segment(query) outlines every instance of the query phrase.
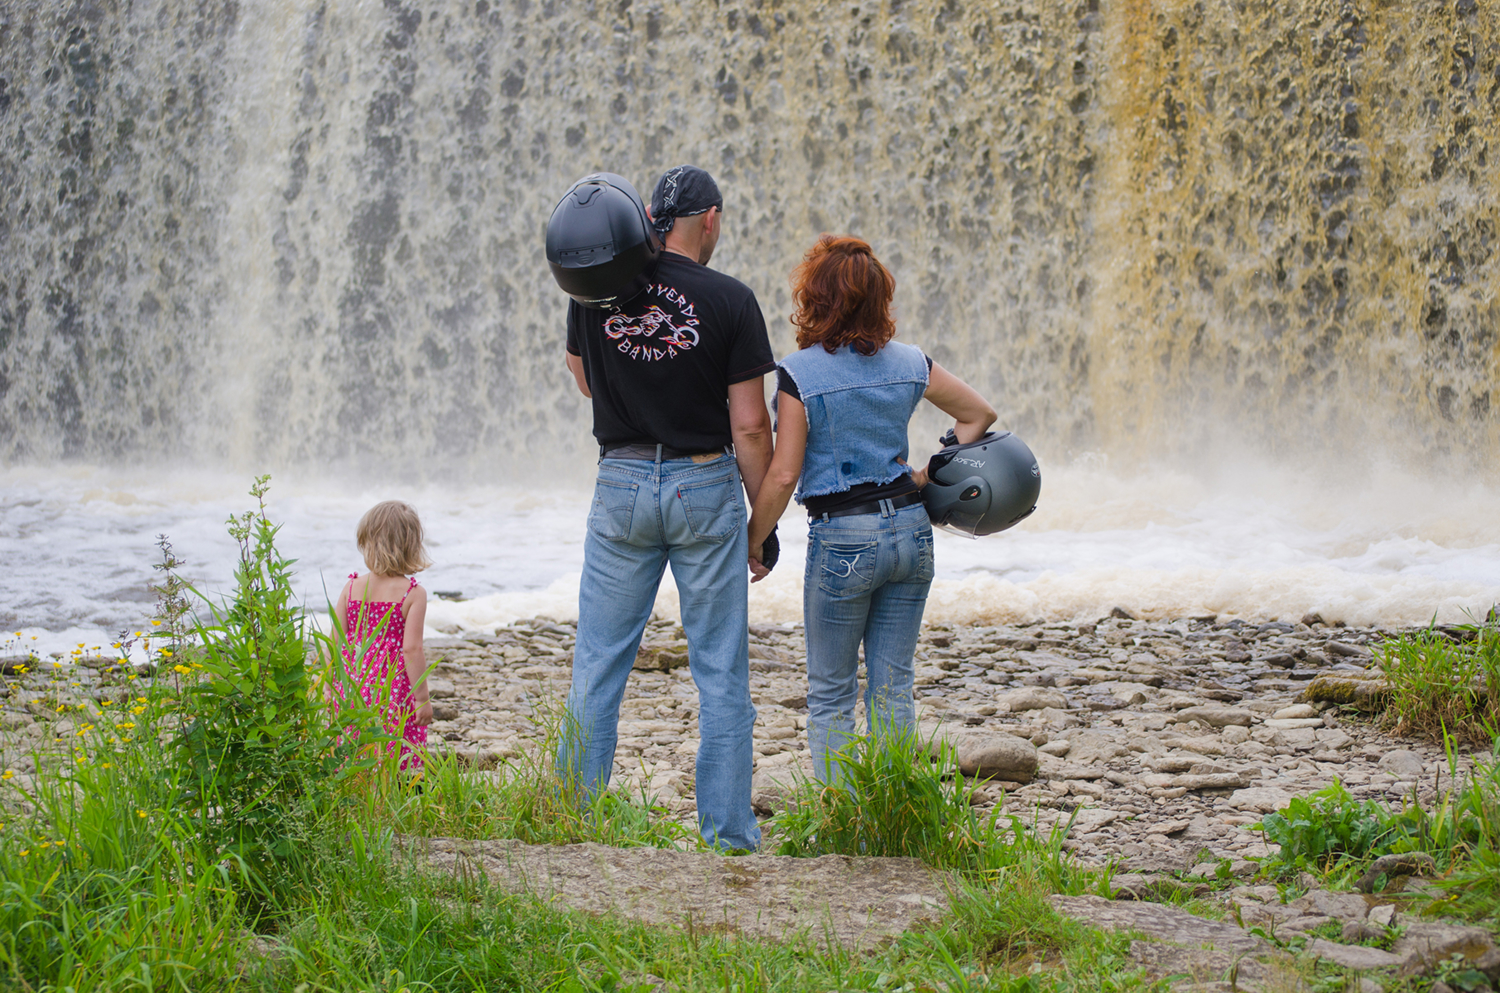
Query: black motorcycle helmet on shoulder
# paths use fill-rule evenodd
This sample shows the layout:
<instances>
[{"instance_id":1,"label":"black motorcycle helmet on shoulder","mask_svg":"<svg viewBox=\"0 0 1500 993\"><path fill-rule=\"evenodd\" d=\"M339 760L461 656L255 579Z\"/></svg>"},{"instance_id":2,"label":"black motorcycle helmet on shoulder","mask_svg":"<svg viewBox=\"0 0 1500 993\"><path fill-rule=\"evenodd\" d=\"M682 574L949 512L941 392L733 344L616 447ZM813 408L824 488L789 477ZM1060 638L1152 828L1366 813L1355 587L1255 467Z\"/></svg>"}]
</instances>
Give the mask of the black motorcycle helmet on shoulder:
<instances>
[{"instance_id":1,"label":"black motorcycle helmet on shoulder","mask_svg":"<svg viewBox=\"0 0 1500 993\"><path fill-rule=\"evenodd\" d=\"M959 444L951 429L939 442L946 446L931 458L928 465L929 483L920 491L933 526L971 538L1005 531L1035 511L1041 483L1037 460L1027 445L1010 432L990 432L973 443Z\"/></svg>"},{"instance_id":2,"label":"black motorcycle helmet on shoulder","mask_svg":"<svg viewBox=\"0 0 1500 993\"><path fill-rule=\"evenodd\" d=\"M545 250L550 269L559 286L582 306L594 309L615 309L648 286L662 247L637 190L619 174L594 173L575 182L555 208L547 224Z\"/></svg>"}]
</instances>

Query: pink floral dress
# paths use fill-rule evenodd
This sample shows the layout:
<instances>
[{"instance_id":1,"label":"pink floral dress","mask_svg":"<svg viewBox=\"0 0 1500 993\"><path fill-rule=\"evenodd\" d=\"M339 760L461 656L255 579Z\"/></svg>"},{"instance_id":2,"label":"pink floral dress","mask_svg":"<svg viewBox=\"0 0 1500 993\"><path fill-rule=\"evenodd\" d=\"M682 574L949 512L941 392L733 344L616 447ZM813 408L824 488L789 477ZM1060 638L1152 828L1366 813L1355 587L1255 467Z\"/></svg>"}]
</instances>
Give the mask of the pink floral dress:
<instances>
[{"instance_id":1,"label":"pink floral dress","mask_svg":"<svg viewBox=\"0 0 1500 993\"><path fill-rule=\"evenodd\" d=\"M401 769L421 770L423 766L422 751L427 743L426 727L414 723L415 708L403 652L405 624L401 601L385 602L356 600L354 594L355 573L350 575L344 630L349 648L345 651L346 669L351 679L359 679L361 697L370 705L379 695L388 701L385 707L385 725L389 734L402 733L404 740L401 745ZM360 646L367 642L361 666L357 656ZM407 590L407 596L418 584L413 577ZM392 742L389 747L394 750L396 743Z\"/></svg>"}]
</instances>

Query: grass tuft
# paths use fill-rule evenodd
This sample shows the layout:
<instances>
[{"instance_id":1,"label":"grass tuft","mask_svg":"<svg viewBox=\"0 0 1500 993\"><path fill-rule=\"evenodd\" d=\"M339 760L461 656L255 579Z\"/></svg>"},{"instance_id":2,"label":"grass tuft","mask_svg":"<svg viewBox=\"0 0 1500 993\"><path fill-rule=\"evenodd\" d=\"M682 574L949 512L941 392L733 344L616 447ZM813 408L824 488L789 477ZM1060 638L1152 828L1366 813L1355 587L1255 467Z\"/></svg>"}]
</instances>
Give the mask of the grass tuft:
<instances>
[{"instance_id":1,"label":"grass tuft","mask_svg":"<svg viewBox=\"0 0 1500 993\"><path fill-rule=\"evenodd\" d=\"M1417 632L1404 633L1377 646L1373 652L1391 690L1385 719L1395 734L1425 737L1436 742L1450 734L1462 740L1487 743L1500 731L1500 622L1492 620L1482 624L1440 628L1433 626Z\"/></svg>"}]
</instances>

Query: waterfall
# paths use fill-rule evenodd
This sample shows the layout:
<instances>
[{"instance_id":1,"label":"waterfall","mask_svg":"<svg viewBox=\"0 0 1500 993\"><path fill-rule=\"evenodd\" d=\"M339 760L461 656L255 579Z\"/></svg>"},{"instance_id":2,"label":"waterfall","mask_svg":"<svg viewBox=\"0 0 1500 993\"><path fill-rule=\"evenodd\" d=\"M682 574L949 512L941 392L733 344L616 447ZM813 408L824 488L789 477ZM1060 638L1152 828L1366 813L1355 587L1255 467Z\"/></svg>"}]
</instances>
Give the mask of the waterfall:
<instances>
[{"instance_id":1,"label":"waterfall","mask_svg":"<svg viewBox=\"0 0 1500 993\"><path fill-rule=\"evenodd\" d=\"M1391 451L1454 466L1490 464L1500 441L1496 238L1500 15L1489 2L1080 0L610 1L11 0L0 19L0 460L22 463L187 461L251 470L275 466L384 467L408 476L505 479L552 453L583 462L590 448L588 412L562 365L563 298L542 261L542 228L570 180L605 167L648 189L663 168L689 161L713 171L726 197L724 237L714 263L758 292L778 353L792 348L787 273L821 230L867 237L897 276L898 333L977 385L1046 460L1090 452L1195 458L1241 445L1273 456ZM929 445L937 422L926 415L913 428Z\"/></svg>"}]
</instances>

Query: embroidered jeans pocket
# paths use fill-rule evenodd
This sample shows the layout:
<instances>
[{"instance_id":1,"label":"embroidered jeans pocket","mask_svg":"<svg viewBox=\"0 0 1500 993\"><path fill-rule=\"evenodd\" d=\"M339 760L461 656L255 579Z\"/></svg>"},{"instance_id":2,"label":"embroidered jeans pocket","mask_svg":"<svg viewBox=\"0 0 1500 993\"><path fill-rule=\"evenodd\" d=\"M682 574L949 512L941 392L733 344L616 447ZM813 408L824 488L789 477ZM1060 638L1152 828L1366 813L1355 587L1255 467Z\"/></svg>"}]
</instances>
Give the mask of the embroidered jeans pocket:
<instances>
[{"instance_id":1,"label":"embroidered jeans pocket","mask_svg":"<svg viewBox=\"0 0 1500 993\"><path fill-rule=\"evenodd\" d=\"M743 523L744 511L740 493L741 486L736 473L731 473L702 481L684 482L678 486L678 495L682 503L687 523L696 540L707 542L719 542L733 534Z\"/></svg>"},{"instance_id":2,"label":"embroidered jeans pocket","mask_svg":"<svg viewBox=\"0 0 1500 993\"><path fill-rule=\"evenodd\" d=\"M916 573L906 581L911 582L931 581L935 576L934 541L932 529L928 527L920 530L916 535L917 553Z\"/></svg>"},{"instance_id":3,"label":"embroidered jeans pocket","mask_svg":"<svg viewBox=\"0 0 1500 993\"><path fill-rule=\"evenodd\" d=\"M615 482L599 479L596 484L594 498L587 526L596 535L607 540L618 541L627 538L630 533L638 485Z\"/></svg>"},{"instance_id":4,"label":"embroidered jeans pocket","mask_svg":"<svg viewBox=\"0 0 1500 993\"><path fill-rule=\"evenodd\" d=\"M857 596L868 592L872 586L876 561L876 542L856 543L843 543L828 542L820 544L819 553L819 586L826 592L836 596Z\"/></svg>"}]
</instances>

